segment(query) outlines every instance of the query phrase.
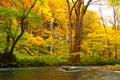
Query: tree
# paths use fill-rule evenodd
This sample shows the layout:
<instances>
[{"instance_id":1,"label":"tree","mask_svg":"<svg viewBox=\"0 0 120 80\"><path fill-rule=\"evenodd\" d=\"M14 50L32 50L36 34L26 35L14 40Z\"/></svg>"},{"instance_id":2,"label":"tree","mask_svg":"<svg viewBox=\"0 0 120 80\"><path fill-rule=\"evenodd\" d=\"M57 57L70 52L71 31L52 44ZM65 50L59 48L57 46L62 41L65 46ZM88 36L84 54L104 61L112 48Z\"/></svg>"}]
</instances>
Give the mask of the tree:
<instances>
[{"instance_id":1,"label":"tree","mask_svg":"<svg viewBox=\"0 0 120 80\"><path fill-rule=\"evenodd\" d=\"M113 30L117 31L116 32L115 36L116 34L117 35L118 32L117 32L120 28L120 23L119 25L120 21L120 15L119 14L120 10L119 5L120 7L120 1L116 0L115 1L111 0L108 0L108 1L112 8L113 13L111 18L110 21L110 22L112 25ZM117 40L118 42L117 37L116 35L115 39L115 45L114 43L115 47L114 50L115 48L115 58L118 58L118 49L117 42L118 44Z\"/></svg>"},{"instance_id":2,"label":"tree","mask_svg":"<svg viewBox=\"0 0 120 80\"><path fill-rule=\"evenodd\" d=\"M74 14L75 18L75 20L73 24L74 24L75 35L74 40L73 52L75 53L80 51L81 49L81 47L80 47L82 43L83 35L83 27L84 29L83 19L88 7L93 0L87 0L87 2L85 5L85 0L74 0L76 1L72 0L72 5L71 7L71 2L68 0L66 0L68 7L68 13L69 17L68 17L70 29L70 34L71 32L71 27L73 26L71 21L71 17L73 13L73 9L75 12L74 11L75 16ZM75 59L72 61L76 64L78 64L80 61L80 54L76 54L72 59Z\"/></svg>"},{"instance_id":3,"label":"tree","mask_svg":"<svg viewBox=\"0 0 120 80\"><path fill-rule=\"evenodd\" d=\"M19 1L15 1L14 4L16 6L11 5L11 8L7 7L9 6L6 7L2 6L4 7L0 7L0 11L1 11L0 15L2 20L3 20L4 23L2 23L6 25L4 26L5 25L1 25L5 27L4 30L5 28L6 38L6 45L4 49L4 51L0 56L1 67L2 66L9 66L11 63L16 61L16 59L13 53L16 45L17 43L24 34L25 31L27 26L25 25L27 25L27 21L26 21L28 14L29 16L31 12L37 1L38 0L33 0L35 1L31 2L31 6L30 4L29 7L25 4L25 0L21 0ZM17 22L17 25L15 29L14 27L15 32L13 32L13 26L12 26L13 24L16 25ZM20 7L17 6L17 4L20 4ZM10 13L10 14L8 13L9 11ZM14 22L15 20L16 22L16 23ZM12 1L14 0L10 0Z\"/></svg>"},{"instance_id":4,"label":"tree","mask_svg":"<svg viewBox=\"0 0 120 80\"><path fill-rule=\"evenodd\" d=\"M101 3L99 3L98 6L98 8L101 19L104 29L104 33L106 34L106 39L107 37L106 43L108 47L106 48L105 53L106 51L111 59L110 45L110 42L108 38L107 39L108 32L106 26L107 28L107 23L104 16L101 6Z\"/></svg>"}]
</instances>

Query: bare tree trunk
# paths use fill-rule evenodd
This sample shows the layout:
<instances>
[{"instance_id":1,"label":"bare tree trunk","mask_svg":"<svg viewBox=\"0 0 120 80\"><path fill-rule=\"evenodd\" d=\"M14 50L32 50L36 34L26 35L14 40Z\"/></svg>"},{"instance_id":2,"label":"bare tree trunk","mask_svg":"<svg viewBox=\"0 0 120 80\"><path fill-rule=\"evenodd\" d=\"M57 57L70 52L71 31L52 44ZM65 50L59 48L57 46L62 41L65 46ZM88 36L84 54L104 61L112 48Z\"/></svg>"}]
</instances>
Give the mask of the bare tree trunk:
<instances>
[{"instance_id":1,"label":"bare tree trunk","mask_svg":"<svg viewBox=\"0 0 120 80\"><path fill-rule=\"evenodd\" d=\"M11 54L12 56L15 46L19 40L23 35L25 30L24 25L24 19L22 19L20 24L21 28L21 32L18 37L14 40L11 48L9 54Z\"/></svg>"},{"instance_id":2,"label":"bare tree trunk","mask_svg":"<svg viewBox=\"0 0 120 80\"><path fill-rule=\"evenodd\" d=\"M75 28L75 32L74 43L74 51L72 52L76 53L76 52L78 53L74 56L75 58L74 63L77 64L79 64L80 60L80 53L79 53L81 49L82 42L83 38L83 27L84 29L83 22L83 18L82 16L79 20L76 16L77 20L76 18Z\"/></svg>"},{"instance_id":3,"label":"bare tree trunk","mask_svg":"<svg viewBox=\"0 0 120 80\"><path fill-rule=\"evenodd\" d=\"M84 4L84 0L75 0L77 1L72 0L73 5L71 9L70 10L70 5L69 0L66 0L67 4L68 4L68 8L69 22L69 26L71 26L71 17L73 9L75 12L75 21L74 22L76 23L72 23L76 25L74 26L75 32L74 43L73 50L74 48L73 53L81 52L80 51L81 47L80 47L82 43L83 37L83 30L84 26L83 23L83 19L87 9L90 4L91 1L92 3L92 0L88 0L87 4L85 6ZM71 59L73 59L71 61L75 64L79 64L80 62L80 54L78 54L80 53L76 54L74 56L73 55Z\"/></svg>"},{"instance_id":4,"label":"bare tree trunk","mask_svg":"<svg viewBox=\"0 0 120 80\"><path fill-rule=\"evenodd\" d=\"M102 18L102 22L104 29L104 33L107 34L106 24L103 14L102 9L100 3L98 6L100 17ZM109 57L111 58L111 54L112 55L110 51L110 42L108 38L107 38L106 42L108 47L105 51L106 52L107 52ZM107 36L106 35L106 37L107 37ZM108 51L106 51L106 50L107 50ZM105 54L104 53L104 55L105 55Z\"/></svg>"},{"instance_id":5,"label":"bare tree trunk","mask_svg":"<svg viewBox=\"0 0 120 80\"><path fill-rule=\"evenodd\" d=\"M119 18L118 14L119 8L118 8L115 6L111 7L113 8L113 24L112 25L114 30L117 31L119 29L116 27L120 25L118 24L117 26L117 22L120 22L117 20L119 20L118 16ZM118 50L117 45L117 39L115 36L115 41L116 43L114 44L115 46L115 58L118 58L118 52L117 48Z\"/></svg>"}]
</instances>

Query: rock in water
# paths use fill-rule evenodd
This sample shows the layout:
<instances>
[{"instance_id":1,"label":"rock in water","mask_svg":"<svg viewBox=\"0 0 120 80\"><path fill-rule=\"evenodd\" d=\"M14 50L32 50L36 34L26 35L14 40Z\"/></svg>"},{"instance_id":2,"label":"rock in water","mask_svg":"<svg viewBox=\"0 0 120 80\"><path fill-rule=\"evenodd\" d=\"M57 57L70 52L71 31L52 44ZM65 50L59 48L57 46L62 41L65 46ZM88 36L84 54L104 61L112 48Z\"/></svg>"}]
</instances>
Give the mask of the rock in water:
<instances>
[{"instance_id":1,"label":"rock in water","mask_svg":"<svg viewBox=\"0 0 120 80\"><path fill-rule=\"evenodd\" d=\"M74 69L72 67L68 66L63 66L62 69L68 71L72 71Z\"/></svg>"}]
</instances>

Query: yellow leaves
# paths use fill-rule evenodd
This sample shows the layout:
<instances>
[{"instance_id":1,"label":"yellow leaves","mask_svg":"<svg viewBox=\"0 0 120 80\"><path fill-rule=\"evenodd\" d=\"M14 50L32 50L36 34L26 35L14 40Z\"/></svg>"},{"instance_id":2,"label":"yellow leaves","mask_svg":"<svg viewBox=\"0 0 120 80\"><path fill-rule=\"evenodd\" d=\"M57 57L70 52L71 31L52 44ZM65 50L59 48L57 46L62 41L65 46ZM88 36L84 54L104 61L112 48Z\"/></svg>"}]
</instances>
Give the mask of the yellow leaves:
<instances>
[{"instance_id":1,"label":"yellow leaves","mask_svg":"<svg viewBox=\"0 0 120 80\"><path fill-rule=\"evenodd\" d=\"M43 28L42 36L48 36L52 34L52 32L48 30L44 29Z\"/></svg>"},{"instance_id":2,"label":"yellow leaves","mask_svg":"<svg viewBox=\"0 0 120 80\"><path fill-rule=\"evenodd\" d=\"M38 36L37 37L33 37L27 40L26 43L33 44L37 45L38 46L42 45L44 42L43 38L42 38Z\"/></svg>"},{"instance_id":3,"label":"yellow leaves","mask_svg":"<svg viewBox=\"0 0 120 80\"><path fill-rule=\"evenodd\" d=\"M104 43L103 48L107 49L111 46L109 46L105 44Z\"/></svg>"},{"instance_id":4,"label":"yellow leaves","mask_svg":"<svg viewBox=\"0 0 120 80\"><path fill-rule=\"evenodd\" d=\"M118 31L113 30L112 27L106 26L106 28L107 32L105 34L104 27L98 24L97 24L95 25L94 26L94 30L95 28L94 32L89 33L88 36L90 38L94 38L94 39L96 42L98 38L99 41L107 41L105 40L114 41L117 40L115 39L120 40L119 33L120 35L120 32Z\"/></svg>"},{"instance_id":5,"label":"yellow leaves","mask_svg":"<svg viewBox=\"0 0 120 80\"><path fill-rule=\"evenodd\" d=\"M54 18L51 18L51 22L54 22Z\"/></svg>"},{"instance_id":6,"label":"yellow leaves","mask_svg":"<svg viewBox=\"0 0 120 80\"><path fill-rule=\"evenodd\" d=\"M64 9L59 8L57 9L56 10L56 14L55 15L60 22L65 22L66 19L67 21L66 10Z\"/></svg>"},{"instance_id":7,"label":"yellow leaves","mask_svg":"<svg viewBox=\"0 0 120 80\"><path fill-rule=\"evenodd\" d=\"M64 13L66 11L63 9L59 8L55 11L59 13Z\"/></svg>"},{"instance_id":8,"label":"yellow leaves","mask_svg":"<svg viewBox=\"0 0 120 80\"><path fill-rule=\"evenodd\" d=\"M113 39L114 38L110 35L106 35L106 40L109 39L107 40L112 41Z\"/></svg>"},{"instance_id":9,"label":"yellow leaves","mask_svg":"<svg viewBox=\"0 0 120 80\"><path fill-rule=\"evenodd\" d=\"M88 42L87 41L83 41L83 45L81 46L86 47L88 46Z\"/></svg>"},{"instance_id":10,"label":"yellow leaves","mask_svg":"<svg viewBox=\"0 0 120 80\"><path fill-rule=\"evenodd\" d=\"M52 16L51 12L50 14L50 9L48 5L44 5L44 7L41 7L41 9L40 13L42 13L42 18L46 20L47 21L51 20Z\"/></svg>"},{"instance_id":11,"label":"yellow leaves","mask_svg":"<svg viewBox=\"0 0 120 80\"><path fill-rule=\"evenodd\" d=\"M66 31L60 28L58 26L55 30L57 35L60 37L63 37L65 32Z\"/></svg>"},{"instance_id":12,"label":"yellow leaves","mask_svg":"<svg viewBox=\"0 0 120 80\"><path fill-rule=\"evenodd\" d=\"M53 37L51 35L49 38L50 43L51 42L53 42Z\"/></svg>"}]
</instances>

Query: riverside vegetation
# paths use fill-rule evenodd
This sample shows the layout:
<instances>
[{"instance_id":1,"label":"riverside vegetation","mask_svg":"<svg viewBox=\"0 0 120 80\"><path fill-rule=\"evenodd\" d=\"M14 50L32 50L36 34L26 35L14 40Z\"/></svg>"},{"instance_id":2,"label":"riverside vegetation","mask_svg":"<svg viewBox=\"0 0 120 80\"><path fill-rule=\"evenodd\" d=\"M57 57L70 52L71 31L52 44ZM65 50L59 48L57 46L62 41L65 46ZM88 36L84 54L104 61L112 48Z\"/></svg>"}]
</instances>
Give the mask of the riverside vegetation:
<instances>
[{"instance_id":1,"label":"riverside vegetation","mask_svg":"<svg viewBox=\"0 0 120 80\"><path fill-rule=\"evenodd\" d=\"M120 64L120 25L115 23L119 23L119 19L117 18L119 15L119 2L116 1L116 3L112 2L112 0L108 0L107 3L112 7L113 7L115 13L110 18L110 22L108 22L112 25L108 25L105 23L104 14L101 14L100 15L94 11L88 9L88 6L93 2L94 4L94 0L90 0L85 4L79 1L80 0L71 2L68 0L34 0L9 0L6 2L5 0L1 0L0 5L0 44L1 42L0 49L0 67L11 66L47 66L74 65L107 65ZM102 10L98 10L101 12L99 13L102 13ZM78 20L78 16L79 18L81 20ZM80 13L79 15L77 14Z\"/></svg>"}]
</instances>

